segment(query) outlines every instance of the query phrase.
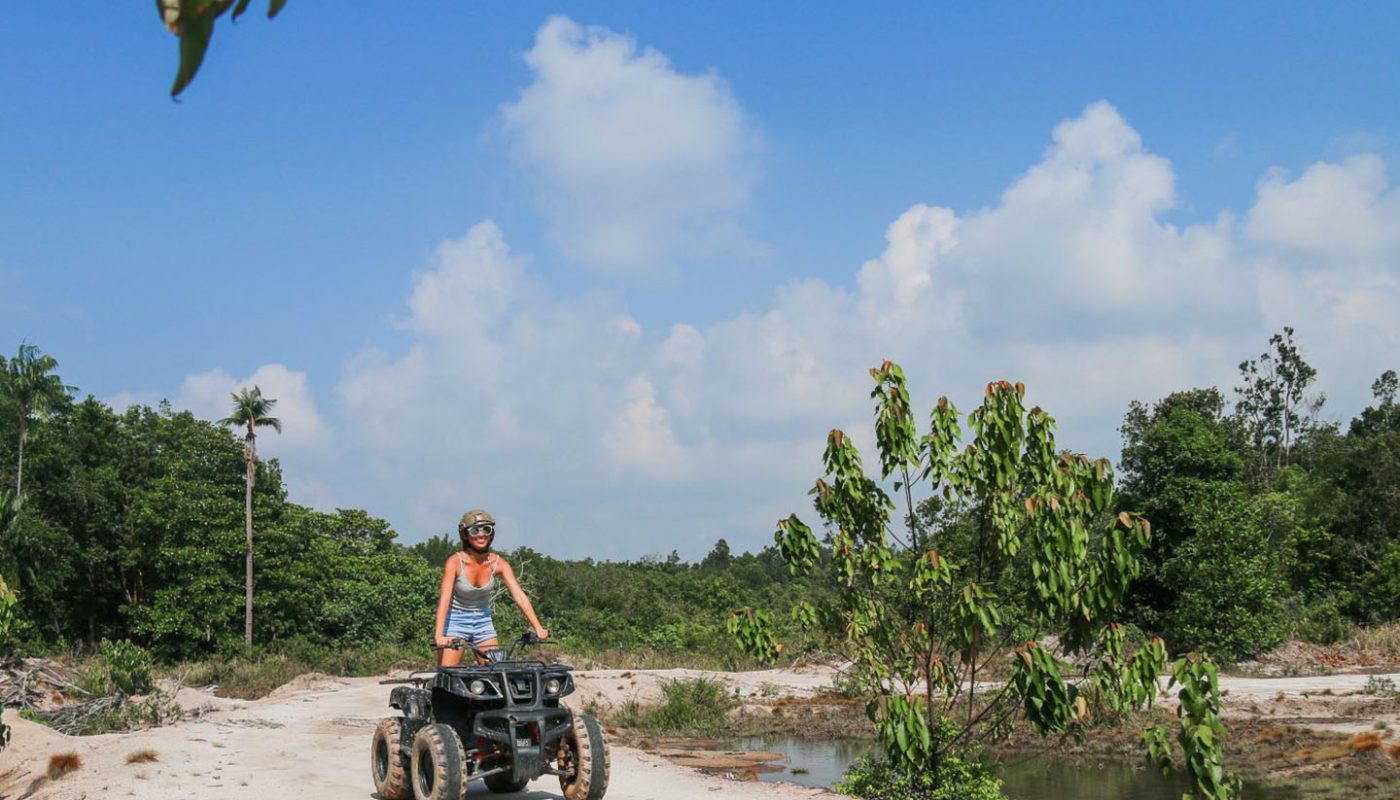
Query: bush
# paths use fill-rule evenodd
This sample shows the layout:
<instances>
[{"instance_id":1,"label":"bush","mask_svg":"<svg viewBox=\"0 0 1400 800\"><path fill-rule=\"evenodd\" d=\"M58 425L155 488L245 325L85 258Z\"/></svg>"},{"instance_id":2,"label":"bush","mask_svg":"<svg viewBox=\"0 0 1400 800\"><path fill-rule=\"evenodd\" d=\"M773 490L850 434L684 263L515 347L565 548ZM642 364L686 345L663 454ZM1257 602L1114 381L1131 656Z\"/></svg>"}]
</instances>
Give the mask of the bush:
<instances>
[{"instance_id":1,"label":"bush","mask_svg":"<svg viewBox=\"0 0 1400 800\"><path fill-rule=\"evenodd\" d=\"M1290 608L1289 618L1294 620L1290 634L1293 638L1317 644L1330 645L1344 640L1352 634L1353 626L1336 600L1330 598L1302 604L1300 608Z\"/></svg>"},{"instance_id":2,"label":"bush","mask_svg":"<svg viewBox=\"0 0 1400 800\"><path fill-rule=\"evenodd\" d=\"M699 678L691 680L666 681L662 685L664 703L651 714L652 728L665 731L699 733L714 731L724 726L727 713L736 703L724 684L715 680Z\"/></svg>"},{"instance_id":3,"label":"bush","mask_svg":"<svg viewBox=\"0 0 1400 800\"><path fill-rule=\"evenodd\" d=\"M147 651L127 640L111 642L104 640L101 645L99 660L109 673L111 682L114 688L128 695L146 694L154 687L152 676L152 659Z\"/></svg>"},{"instance_id":4,"label":"bush","mask_svg":"<svg viewBox=\"0 0 1400 800\"><path fill-rule=\"evenodd\" d=\"M662 682L663 701L659 706L644 708L634 700L625 701L613 716L610 722L624 727L635 728L662 735L700 735L717 733L725 727L728 711L735 706L735 700L722 682L703 678Z\"/></svg>"},{"instance_id":5,"label":"bush","mask_svg":"<svg viewBox=\"0 0 1400 800\"><path fill-rule=\"evenodd\" d=\"M88 694L96 697L118 692L128 695L147 694L154 686L151 655L145 650L125 639L113 642L103 639L99 647L99 652L92 666L79 674L79 686Z\"/></svg>"},{"instance_id":6,"label":"bush","mask_svg":"<svg viewBox=\"0 0 1400 800\"><path fill-rule=\"evenodd\" d=\"M862 758L849 768L841 781L831 788L836 792L871 800L1006 800L1001 790L1001 780L991 775L987 767L980 762L949 756L939 761L935 767L912 771L902 770L879 758L867 756Z\"/></svg>"}]
</instances>

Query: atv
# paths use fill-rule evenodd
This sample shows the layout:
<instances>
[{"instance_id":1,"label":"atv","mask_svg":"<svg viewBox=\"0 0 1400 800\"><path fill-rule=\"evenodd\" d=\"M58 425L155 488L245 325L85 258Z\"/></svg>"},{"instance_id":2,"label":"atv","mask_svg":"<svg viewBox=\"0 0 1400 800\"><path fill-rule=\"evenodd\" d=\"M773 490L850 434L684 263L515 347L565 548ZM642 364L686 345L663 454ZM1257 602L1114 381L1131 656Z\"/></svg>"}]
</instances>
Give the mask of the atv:
<instances>
[{"instance_id":1,"label":"atv","mask_svg":"<svg viewBox=\"0 0 1400 800\"><path fill-rule=\"evenodd\" d=\"M609 758L602 728L593 716L574 713L559 701L575 689L569 665L515 658L516 650L539 641L531 631L507 647L482 650L461 639L454 639L448 648L470 648L479 662L412 674L391 692L389 705L403 714L382 719L374 731L371 752L372 774L378 797L384 800L465 800L468 782L480 778L492 793L520 792L532 780L546 774L558 776L565 800L602 800L609 781Z\"/></svg>"}]
</instances>

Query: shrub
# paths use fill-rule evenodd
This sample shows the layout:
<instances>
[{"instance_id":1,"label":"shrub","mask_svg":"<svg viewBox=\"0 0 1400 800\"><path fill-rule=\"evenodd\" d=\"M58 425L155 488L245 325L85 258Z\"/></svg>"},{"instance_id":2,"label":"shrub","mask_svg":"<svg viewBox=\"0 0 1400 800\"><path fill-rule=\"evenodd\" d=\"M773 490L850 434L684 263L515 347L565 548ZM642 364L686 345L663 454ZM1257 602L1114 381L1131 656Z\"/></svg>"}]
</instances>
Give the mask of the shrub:
<instances>
[{"instance_id":1,"label":"shrub","mask_svg":"<svg viewBox=\"0 0 1400 800\"><path fill-rule=\"evenodd\" d=\"M1391 698L1400 698L1400 690L1397 690L1396 684L1393 679L1386 677L1370 676L1365 686L1362 691L1365 694Z\"/></svg>"},{"instance_id":2,"label":"shrub","mask_svg":"<svg viewBox=\"0 0 1400 800\"><path fill-rule=\"evenodd\" d=\"M112 642L104 639L100 644L97 656L88 669L79 671L79 687L90 696L96 697L118 692L128 695L144 694L151 691L154 686L152 671L152 659L147 651L126 640Z\"/></svg>"},{"instance_id":3,"label":"shrub","mask_svg":"<svg viewBox=\"0 0 1400 800\"><path fill-rule=\"evenodd\" d=\"M704 678L662 682L663 702L655 707L644 708L634 699L627 700L611 716L611 723L624 727L634 728L661 735L695 735L716 733L724 728L729 710L735 706L735 700L722 682Z\"/></svg>"},{"instance_id":4,"label":"shrub","mask_svg":"<svg viewBox=\"0 0 1400 800\"><path fill-rule=\"evenodd\" d=\"M705 678L697 678L692 680L667 681L662 684L664 701L651 715L651 727L660 731L700 733L713 731L724 726L727 713L734 705L734 701L723 683Z\"/></svg>"},{"instance_id":5,"label":"shrub","mask_svg":"<svg viewBox=\"0 0 1400 800\"><path fill-rule=\"evenodd\" d=\"M104 640L99 651L99 660L108 672L113 688L129 695L144 694L150 691L154 685L152 677L152 659L147 651L127 640L111 642Z\"/></svg>"},{"instance_id":6,"label":"shrub","mask_svg":"<svg viewBox=\"0 0 1400 800\"><path fill-rule=\"evenodd\" d=\"M1345 640L1352 633L1353 625L1343 613L1341 607L1335 599L1330 598L1302 604L1300 608L1292 608L1289 617L1294 620L1291 632L1291 637L1317 644L1330 645Z\"/></svg>"},{"instance_id":7,"label":"shrub","mask_svg":"<svg viewBox=\"0 0 1400 800\"><path fill-rule=\"evenodd\" d=\"M987 767L979 761L947 756L931 768L908 771L894 766L884 759L867 756L862 758L849 768L840 782L831 788L836 792L871 800L1004 800L1000 780L991 775Z\"/></svg>"}]
</instances>

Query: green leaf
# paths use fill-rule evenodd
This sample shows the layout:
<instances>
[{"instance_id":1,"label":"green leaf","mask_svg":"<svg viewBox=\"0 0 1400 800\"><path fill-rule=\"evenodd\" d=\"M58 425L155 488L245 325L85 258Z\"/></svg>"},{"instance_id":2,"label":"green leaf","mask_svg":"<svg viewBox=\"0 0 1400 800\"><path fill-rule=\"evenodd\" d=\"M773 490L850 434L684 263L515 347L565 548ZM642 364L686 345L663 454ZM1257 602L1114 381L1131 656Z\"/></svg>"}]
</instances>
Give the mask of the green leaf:
<instances>
[{"instance_id":1,"label":"green leaf","mask_svg":"<svg viewBox=\"0 0 1400 800\"><path fill-rule=\"evenodd\" d=\"M286 4L286 0L270 0L269 8L267 16L269 20L276 17Z\"/></svg>"},{"instance_id":2,"label":"green leaf","mask_svg":"<svg viewBox=\"0 0 1400 800\"><path fill-rule=\"evenodd\" d=\"M206 4L196 13L189 15L182 12L180 19L179 68L170 92L172 97L176 97L184 90L197 74L209 45L216 15L211 6Z\"/></svg>"}]
</instances>

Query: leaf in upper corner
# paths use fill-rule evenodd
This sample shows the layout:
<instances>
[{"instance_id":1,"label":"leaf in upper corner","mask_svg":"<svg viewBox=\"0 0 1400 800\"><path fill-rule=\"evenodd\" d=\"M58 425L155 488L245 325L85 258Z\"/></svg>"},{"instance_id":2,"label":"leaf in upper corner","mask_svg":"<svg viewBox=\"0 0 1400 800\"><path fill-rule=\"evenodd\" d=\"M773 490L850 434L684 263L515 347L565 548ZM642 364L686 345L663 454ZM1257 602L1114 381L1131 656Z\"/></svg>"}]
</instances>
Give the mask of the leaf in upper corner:
<instances>
[{"instance_id":1,"label":"leaf in upper corner","mask_svg":"<svg viewBox=\"0 0 1400 800\"><path fill-rule=\"evenodd\" d=\"M182 12L180 22L180 59L176 77L171 89L171 96L176 97L188 86L199 70L210 42L216 16L213 4L199 4L196 13ZM187 6L194 6L198 4L191 3Z\"/></svg>"}]
</instances>

